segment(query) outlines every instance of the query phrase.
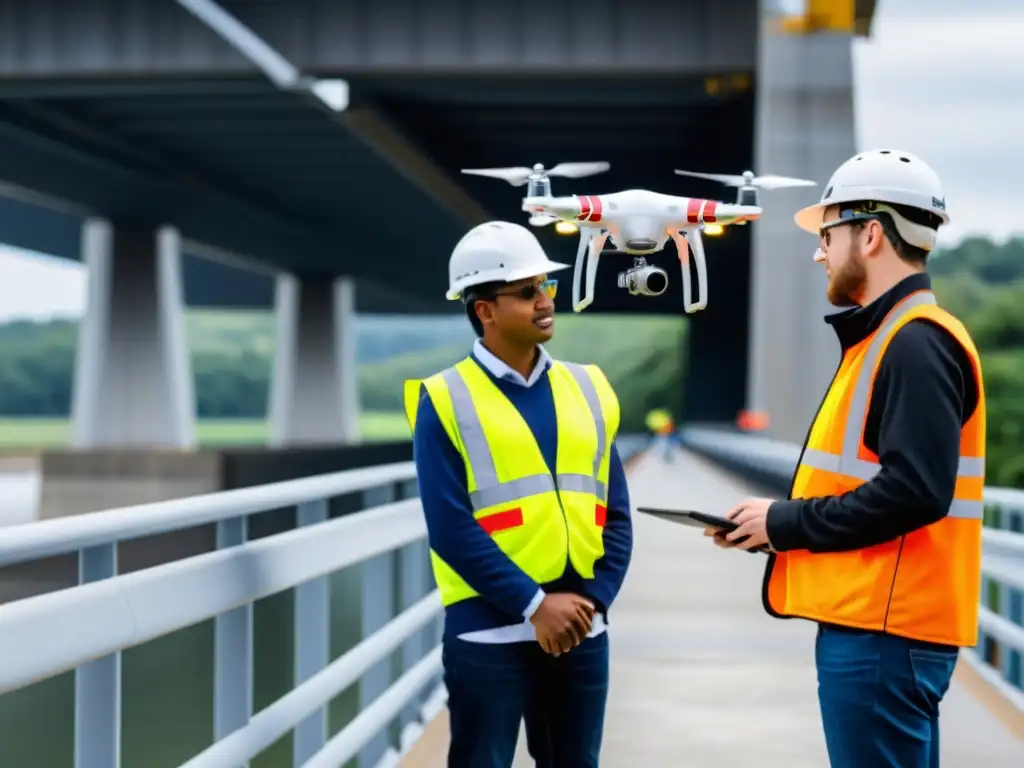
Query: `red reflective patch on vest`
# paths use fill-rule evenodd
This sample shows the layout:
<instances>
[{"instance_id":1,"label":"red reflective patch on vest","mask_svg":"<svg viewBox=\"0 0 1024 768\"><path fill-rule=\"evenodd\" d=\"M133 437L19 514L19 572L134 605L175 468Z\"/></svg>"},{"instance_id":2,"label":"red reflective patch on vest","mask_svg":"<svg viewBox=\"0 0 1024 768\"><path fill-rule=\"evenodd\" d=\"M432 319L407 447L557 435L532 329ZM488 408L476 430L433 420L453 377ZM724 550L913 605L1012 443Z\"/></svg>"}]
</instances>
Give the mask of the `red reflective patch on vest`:
<instances>
[{"instance_id":1,"label":"red reflective patch on vest","mask_svg":"<svg viewBox=\"0 0 1024 768\"><path fill-rule=\"evenodd\" d=\"M500 531L522 526L524 522L522 509L518 507L478 518L478 522L481 526L489 535Z\"/></svg>"},{"instance_id":2,"label":"red reflective patch on vest","mask_svg":"<svg viewBox=\"0 0 1024 768\"><path fill-rule=\"evenodd\" d=\"M595 522L598 527L603 527L606 525L607 513L607 509L604 505L596 504L595 518Z\"/></svg>"}]
</instances>

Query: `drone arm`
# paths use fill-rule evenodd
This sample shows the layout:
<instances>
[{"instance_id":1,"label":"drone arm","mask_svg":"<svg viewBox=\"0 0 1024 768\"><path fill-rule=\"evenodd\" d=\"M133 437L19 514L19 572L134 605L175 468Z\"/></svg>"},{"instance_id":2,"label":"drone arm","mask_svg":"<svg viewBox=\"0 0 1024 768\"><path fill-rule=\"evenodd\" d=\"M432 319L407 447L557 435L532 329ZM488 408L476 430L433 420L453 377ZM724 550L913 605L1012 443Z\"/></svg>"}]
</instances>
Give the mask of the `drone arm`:
<instances>
[{"instance_id":1,"label":"drone arm","mask_svg":"<svg viewBox=\"0 0 1024 768\"><path fill-rule=\"evenodd\" d=\"M590 305L593 301L595 295L596 281L602 250L607 239L607 232L596 233L586 228L582 228L579 248L578 249L573 279L573 310L578 313ZM580 289L583 278L583 265L584 257L586 257L586 294L580 298Z\"/></svg>"},{"instance_id":2,"label":"drone arm","mask_svg":"<svg viewBox=\"0 0 1024 768\"><path fill-rule=\"evenodd\" d=\"M587 262L587 291L584 297L580 298L580 292L583 275L584 261L587 255L588 247L593 239L593 233L587 228L580 228L580 239L575 264L573 278L573 311L579 313L593 302L593 281L590 276L591 264L595 264L593 268L596 273L596 259L591 258Z\"/></svg>"},{"instance_id":3,"label":"drone arm","mask_svg":"<svg viewBox=\"0 0 1024 768\"><path fill-rule=\"evenodd\" d=\"M587 273L587 294L592 300L595 295L596 289L596 281L601 254L607 239L607 233L602 233L591 236L588 256Z\"/></svg>"},{"instance_id":4,"label":"drone arm","mask_svg":"<svg viewBox=\"0 0 1024 768\"><path fill-rule=\"evenodd\" d=\"M689 314L705 308L707 304L707 279L705 255L701 236L699 230L691 230L693 241L691 249L687 236L681 231L673 232L671 236L676 246L680 264L683 286L685 311ZM692 301L692 290L690 270L688 262L691 251L697 268L698 298L696 302Z\"/></svg>"}]
</instances>

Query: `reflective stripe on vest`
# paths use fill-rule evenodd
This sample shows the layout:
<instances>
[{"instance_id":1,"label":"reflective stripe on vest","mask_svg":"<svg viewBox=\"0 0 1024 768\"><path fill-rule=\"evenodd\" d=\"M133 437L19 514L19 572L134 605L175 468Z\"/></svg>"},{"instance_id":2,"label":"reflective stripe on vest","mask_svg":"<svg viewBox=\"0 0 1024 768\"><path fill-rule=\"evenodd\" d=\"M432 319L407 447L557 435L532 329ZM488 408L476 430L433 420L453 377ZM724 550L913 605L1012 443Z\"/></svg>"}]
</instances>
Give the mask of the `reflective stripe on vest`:
<instances>
[{"instance_id":1,"label":"reflective stripe on vest","mask_svg":"<svg viewBox=\"0 0 1024 768\"><path fill-rule=\"evenodd\" d=\"M528 496L556 490L554 477L549 473L533 475L506 482L499 482L496 467L468 387L457 369L453 367L442 374L449 391L456 420L465 450L466 459L470 465L477 489L470 494L473 510L477 511L498 505L511 503ZM604 483L599 480L601 463L607 449L605 417L598 394L591 378L582 365L562 362L563 366L570 372L583 394L597 428L597 448L592 476L577 474L559 474L557 479L558 487L564 490L589 493L604 501L607 491Z\"/></svg>"},{"instance_id":2,"label":"reflective stripe on vest","mask_svg":"<svg viewBox=\"0 0 1024 768\"><path fill-rule=\"evenodd\" d=\"M859 458L859 450L864 422L867 417L870 396L875 369L889 333L898 320L908 311L918 306L937 303L934 294L930 292L922 292L911 296L890 313L868 348L855 384L853 396L848 410L841 454L834 454L818 449L806 448L801 456L799 463L809 468L849 476L866 482L874 478L881 468L879 463ZM984 501L954 499L947 514L951 517L967 519L984 519ZM960 456L957 478L984 478L985 461L982 457Z\"/></svg>"}]
</instances>

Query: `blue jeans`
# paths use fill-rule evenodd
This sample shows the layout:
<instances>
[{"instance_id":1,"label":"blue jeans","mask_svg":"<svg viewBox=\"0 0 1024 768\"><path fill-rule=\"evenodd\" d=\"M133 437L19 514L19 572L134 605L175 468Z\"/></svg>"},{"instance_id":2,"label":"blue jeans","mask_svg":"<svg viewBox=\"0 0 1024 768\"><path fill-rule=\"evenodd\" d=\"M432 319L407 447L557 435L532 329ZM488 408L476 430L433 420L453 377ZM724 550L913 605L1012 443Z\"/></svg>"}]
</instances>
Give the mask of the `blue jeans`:
<instances>
[{"instance_id":1,"label":"blue jeans","mask_svg":"<svg viewBox=\"0 0 1024 768\"><path fill-rule=\"evenodd\" d=\"M820 627L816 642L819 701L831 768L939 768L939 705L949 686L958 656L957 649L878 633Z\"/></svg>"},{"instance_id":2,"label":"blue jeans","mask_svg":"<svg viewBox=\"0 0 1024 768\"><path fill-rule=\"evenodd\" d=\"M447 688L451 736L447 768L509 768L513 762L521 721L525 719L528 749L538 768L598 768L609 676L608 632L585 641L574 650L556 658L545 653L535 641L503 644L472 643L456 639L445 640L443 647L444 680Z\"/></svg>"}]
</instances>

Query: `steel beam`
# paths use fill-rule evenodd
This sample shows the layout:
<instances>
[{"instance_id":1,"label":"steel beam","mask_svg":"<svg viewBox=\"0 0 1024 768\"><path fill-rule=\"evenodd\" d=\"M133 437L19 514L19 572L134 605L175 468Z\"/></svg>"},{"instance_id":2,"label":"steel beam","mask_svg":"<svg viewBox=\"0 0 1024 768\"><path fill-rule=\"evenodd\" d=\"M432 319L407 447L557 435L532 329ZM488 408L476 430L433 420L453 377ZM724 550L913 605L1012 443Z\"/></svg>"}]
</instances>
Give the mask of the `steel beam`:
<instances>
[{"instance_id":1,"label":"steel beam","mask_svg":"<svg viewBox=\"0 0 1024 768\"><path fill-rule=\"evenodd\" d=\"M370 107L353 107L337 117L344 126L375 151L406 178L455 214L469 227L494 218L490 213L457 184L425 153L417 147L389 120L377 109Z\"/></svg>"},{"instance_id":2,"label":"steel beam","mask_svg":"<svg viewBox=\"0 0 1024 768\"><path fill-rule=\"evenodd\" d=\"M403 75L536 72L590 77L629 72L637 76L714 70L751 71L756 54L756 0L675 0L605 0L599 3L571 0L558 8L565 21L553 18L547 6L533 14L518 4L494 0L424 3L417 0L308 0L290 3L249 0L222 0L221 5L291 66L307 75L352 77L372 73L399 73ZM255 55L266 64L273 60L261 46L226 47L211 28L173 2L124 2L120 0L52 0L46 3L20 3L15 0L0 0L0 78L57 78L89 72L91 76L243 75L249 71ZM288 68L270 64L279 75L288 79Z\"/></svg>"},{"instance_id":3,"label":"steel beam","mask_svg":"<svg viewBox=\"0 0 1024 768\"><path fill-rule=\"evenodd\" d=\"M404 136L376 109L366 106L349 110L348 86L346 81L320 81L304 76L298 68L244 24L212 0L176 0L178 4L196 16L255 65L280 89L307 93L332 112L340 114L337 119L410 181L451 210L470 226L493 218Z\"/></svg>"}]
</instances>

